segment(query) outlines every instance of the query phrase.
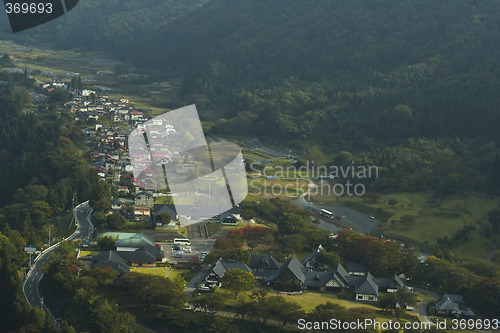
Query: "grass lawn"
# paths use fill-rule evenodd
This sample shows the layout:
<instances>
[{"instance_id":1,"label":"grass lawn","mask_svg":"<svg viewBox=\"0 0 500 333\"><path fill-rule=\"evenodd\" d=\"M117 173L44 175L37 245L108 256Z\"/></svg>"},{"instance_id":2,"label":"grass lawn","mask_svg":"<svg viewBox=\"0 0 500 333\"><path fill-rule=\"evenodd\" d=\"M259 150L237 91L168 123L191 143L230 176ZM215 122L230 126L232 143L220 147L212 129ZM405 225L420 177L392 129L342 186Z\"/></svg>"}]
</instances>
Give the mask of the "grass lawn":
<instances>
[{"instance_id":1,"label":"grass lawn","mask_svg":"<svg viewBox=\"0 0 500 333\"><path fill-rule=\"evenodd\" d=\"M168 277L173 279L174 278L178 275L190 271L188 270L180 270L172 268L160 267L131 267L130 270L132 272L137 272L137 273L153 275Z\"/></svg>"},{"instance_id":2,"label":"grass lawn","mask_svg":"<svg viewBox=\"0 0 500 333\"><path fill-rule=\"evenodd\" d=\"M221 231L222 229L222 227L220 223L216 222L210 222L206 224L209 236L211 236Z\"/></svg>"},{"instance_id":3,"label":"grass lawn","mask_svg":"<svg viewBox=\"0 0 500 333\"><path fill-rule=\"evenodd\" d=\"M314 310L316 306L330 302L341 306L348 309L357 308L365 308L374 311L376 314L376 319L379 321L383 321L394 320L394 318L390 316L389 312L384 312L379 308L373 305L354 302L338 298L337 295L329 293L307 292L301 294L293 295L270 292L267 296L282 296L286 301L298 303L306 312L310 312ZM224 294L227 297L225 302L226 306L234 306L245 300L250 300L251 292L243 292L239 294L236 301L233 294L223 289L217 289L216 293ZM408 312L408 315L417 316L413 312Z\"/></svg>"},{"instance_id":4,"label":"grass lawn","mask_svg":"<svg viewBox=\"0 0 500 333\"><path fill-rule=\"evenodd\" d=\"M438 197L428 191L418 193L402 193L386 195L382 195L376 200L372 200L366 197L338 197L316 196L312 198L314 202L320 202L324 205L344 205L368 215L372 215L384 222L372 234L381 234L408 242L415 245L424 251L428 251L437 244L437 239L447 236L452 238L458 230L471 223L476 225L485 221L490 210L498 206L500 198L474 193L463 196ZM490 260L493 252L488 249L490 243L480 232L478 227L471 235L471 239L467 242L450 248L452 252L463 258L478 258ZM395 199L396 203L392 206L388 204L390 199ZM409 216L413 219L405 223L405 216Z\"/></svg>"},{"instance_id":5,"label":"grass lawn","mask_svg":"<svg viewBox=\"0 0 500 333\"><path fill-rule=\"evenodd\" d=\"M380 310L377 307L370 305L359 303L352 302L338 298L337 295L328 293L322 293L308 292L303 294L295 295L287 295L278 294L283 297L288 301L297 303L301 305L305 311L312 311L316 306L330 302L341 305L346 308L356 308L361 307L368 308L372 310Z\"/></svg>"},{"instance_id":6,"label":"grass lawn","mask_svg":"<svg viewBox=\"0 0 500 333\"><path fill-rule=\"evenodd\" d=\"M101 252L97 251L89 251L83 250L85 251L80 251L80 257L83 257L89 255L95 256L99 254Z\"/></svg>"}]
</instances>

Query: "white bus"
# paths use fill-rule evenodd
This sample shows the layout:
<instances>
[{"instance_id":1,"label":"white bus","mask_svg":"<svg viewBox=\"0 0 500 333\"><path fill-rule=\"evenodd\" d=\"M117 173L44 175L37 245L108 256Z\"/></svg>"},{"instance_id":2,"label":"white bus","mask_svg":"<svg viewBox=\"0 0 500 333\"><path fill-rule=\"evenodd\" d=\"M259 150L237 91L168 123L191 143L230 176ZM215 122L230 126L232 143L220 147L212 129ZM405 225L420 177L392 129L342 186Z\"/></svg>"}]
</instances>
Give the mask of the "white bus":
<instances>
[{"instance_id":1,"label":"white bus","mask_svg":"<svg viewBox=\"0 0 500 333\"><path fill-rule=\"evenodd\" d=\"M320 212L320 214L326 217L330 218L334 218L334 214L331 212L327 210L323 209L321 209Z\"/></svg>"},{"instance_id":2,"label":"white bus","mask_svg":"<svg viewBox=\"0 0 500 333\"><path fill-rule=\"evenodd\" d=\"M174 244L181 245L186 245L190 246L191 244L190 240L188 239L174 238Z\"/></svg>"}]
</instances>

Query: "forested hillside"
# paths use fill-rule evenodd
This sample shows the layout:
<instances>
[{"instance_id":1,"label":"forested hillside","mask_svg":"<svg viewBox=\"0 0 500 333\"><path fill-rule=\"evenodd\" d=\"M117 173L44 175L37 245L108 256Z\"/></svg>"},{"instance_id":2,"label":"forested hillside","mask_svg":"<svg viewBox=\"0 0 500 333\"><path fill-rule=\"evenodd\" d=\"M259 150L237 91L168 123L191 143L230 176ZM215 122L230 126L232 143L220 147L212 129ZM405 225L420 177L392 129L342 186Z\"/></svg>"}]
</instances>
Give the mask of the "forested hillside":
<instances>
[{"instance_id":1,"label":"forested hillside","mask_svg":"<svg viewBox=\"0 0 500 333\"><path fill-rule=\"evenodd\" d=\"M24 74L14 74L2 71L0 67L0 78L2 82L8 81L9 85L0 87L0 115L2 119L0 126L0 182L2 189L0 196L0 283L3 287L0 291L0 320L4 332L19 328L24 324L50 329L52 324L50 318L42 310L29 308L22 294L22 268L29 258L23 251L23 247L30 244L42 248L52 231L52 241L55 237L68 234L71 217L72 200L79 202L91 199L100 200L109 196L108 189L99 179L94 171L82 158L79 150L86 141L86 136L79 128L69 125L72 119L58 111L58 106L54 103L34 106L27 89L36 89L35 81ZM58 221L64 219L62 226L58 233ZM5 55L0 63L9 63Z\"/></svg>"},{"instance_id":2,"label":"forested hillside","mask_svg":"<svg viewBox=\"0 0 500 333\"><path fill-rule=\"evenodd\" d=\"M187 0L183 1L167 0L158 1L144 0L80 0L77 6L61 18L38 27L12 36L7 20L0 25L0 38L10 39L14 38L17 42L34 43L46 43L53 47L66 48L77 48L85 50L96 50L116 53L129 52L130 43L149 35L153 29L157 28L188 12L206 2L208 0Z\"/></svg>"},{"instance_id":3,"label":"forested hillside","mask_svg":"<svg viewBox=\"0 0 500 333\"><path fill-rule=\"evenodd\" d=\"M202 94L210 100L204 103L207 107L211 103L228 108L227 118L239 117L243 125L239 130L247 133L256 130L263 134L271 128L280 130L275 135L288 139L302 137L331 140L362 140L366 137L378 140L389 140L420 136L497 138L496 124L499 120L498 103L500 44L500 5L498 1L483 3L471 0L447 1L315 1L213 0L187 17L159 29L148 39L139 42L141 52L129 53L137 62L174 73L180 73L184 76L183 95Z\"/></svg>"}]
</instances>

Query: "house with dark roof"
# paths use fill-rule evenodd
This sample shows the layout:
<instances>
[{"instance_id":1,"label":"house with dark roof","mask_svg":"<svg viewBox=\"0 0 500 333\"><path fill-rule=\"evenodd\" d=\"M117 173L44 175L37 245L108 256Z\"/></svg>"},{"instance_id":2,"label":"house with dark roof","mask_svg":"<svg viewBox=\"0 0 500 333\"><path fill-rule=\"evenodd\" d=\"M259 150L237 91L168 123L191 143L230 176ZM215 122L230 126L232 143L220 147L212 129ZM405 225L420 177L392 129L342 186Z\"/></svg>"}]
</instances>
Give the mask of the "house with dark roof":
<instances>
[{"instance_id":1,"label":"house with dark roof","mask_svg":"<svg viewBox=\"0 0 500 333\"><path fill-rule=\"evenodd\" d=\"M368 267L364 264L352 262L348 262L346 266L346 268L350 275L357 276L363 276L367 275L368 271Z\"/></svg>"},{"instance_id":2,"label":"house with dark roof","mask_svg":"<svg viewBox=\"0 0 500 333\"><path fill-rule=\"evenodd\" d=\"M130 237L116 240L115 243L117 253L119 253L121 257L125 258L132 266L140 266L154 264L154 262L159 263L163 261L163 253L160 246L156 246L153 238L148 235L141 233L137 233ZM152 256L156 259L152 264L148 258ZM131 254L125 255L126 252L132 252ZM135 261L132 259L137 259L141 258L143 259Z\"/></svg>"},{"instance_id":3,"label":"house with dark roof","mask_svg":"<svg viewBox=\"0 0 500 333\"><path fill-rule=\"evenodd\" d=\"M155 267L157 262L161 261L157 259L158 254L154 254L149 251L143 247L133 251L116 251L117 255L123 258L128 265L134 267Z\"/></svg>"},{"instance_id":4,"label":"house with dark roof","mask_svg":"<svg viewBox=\"0 0 500 333\"><path fill-rule=\"evenodd\" d=\"M162 213L167 213L170 215L171 219L170 223L167 225L171 227L176 227L177 215L174 205L160 204L154 204L153 208L152 209L152 215L155 220L157 216Z\"/></svg>"},{"instance_id":5,"label":"house with dark roof","mask_svg":"<svg viewBox=\"0 0 500 333\"><path fill-rule=\"evenodd\" d=\"M268 254L251 254L249 266L253 271L256 278L266 278L271 275L278 271L282 264L275 259L272 255Z\"/></svg>"},{"instance_id":6,"label":"house with dark roof","mask_svg":"<svg viewBox=\"0 0 500 333\"><path fill-rule=\"evenodd\" d=\"M303 270L303 266L297 258L293 254L290 259L288 259L286 263L283 264L277 272L271 275L265 279L265 284L279 290L288 291L299 291L304 289L304 284L306 280Z\"/></svg>"},{"instance_id":7,"label":"house with dark roof","mask_svg":"<svg viewBox=\"0 0 500 333\"><path fill-rule=\"evenodd\" d=\"M121 274L129 273L130 269L121 256L117 255L115 251L103 251L98 255L93 257L93 268L104 267L109 267Z\"/></svg>"},{"instance_id":8,"label":"house with dark roof","mask_svg":"<svg viewBox=\"0 0 500 333\"><path fill-rule=\"evenodd\" d=\"M127 238L125 238L116 240L114 245L115 245L118 251L134 251L142 247L155 247L154 240L148 235L141 233L137 233L132 236Z\"/></svg>"},{"instance_id":9,"label":"house with dark roof","mask_svg":"<svg viewBox=\"0 0 500 333\"><path fill-rule=\"evenodd\" d=\"M111 202L111 209L116 212L118 212L122 210L124 206L124 204L120 199L116 199L112 201Z\"/></svg>"},{"instance_id":10,"label":"house with dark roof","mask_svg":"<svg viewBox=\"0 0 500 333\"><path fill-rule=\"evenodd\" d=\"M227 259L219 258L216 263L214 263L210 269L202 278L202 284L207 287L212 288L216 286L222 286L222 279L227 270L232 269L239 269L253 274L253 270L248 266L242 262L237 260L231 259Z\"/></svg>"},{"instance_id":11,"label":"house with dark roof","mask_svg":"<svg viewBox=\"0 0 500 333\"><path fill-rule=\"evenodd\" d=\"M224 225L236 225L241 219L242 210L240 206L239 205L235 206L225 212L222 213L218 216L217 217L220 223Z\"/></svg>"},{"instance_id":12,"label":"house with dark roof","mask_svg":"<svg viewBox=\"0 0 500 333\"><path fill-rule=\"evenodd\" d=\"M316 269L320 268L321 264L320 266L317 262L317 254L324 250L324 249L320 243L309 255L302 263L304 267L312 269Z\"/></svg>"},{"instance_id":13,"label":"house with dark roof","mask_svg":"<svg viewBox=\"0 0 500 333\"><path fill-rule=\"evenodd\" d=\"M354 287L355 300L360 301L365 301L374 302L378 301L380 295L379 292L379 287L374 280L373 276L369 272L363 276L352 276L349 280L350 287Z\"/></svg>"},{"instance_id":14,"label":"house with dark roof","mask_svg":"<svg viewBox=\"0 0 500 333\"><path fill-rule=\"evenodd\" d=\"M466 307L462 295L448 294L444 294L442 299L437 302L435 306L437 313L442 314L456 316L456 317L461 316L465 316L470 317L475 316L470 307Z\"/></svg>"},{"instance_id":15,"label":"house with dark roof","mask_svg":"<svg viewBox=\"0 0 500 333\"><path fill-rule=\"evenodd\" d=\"M149 191L144 191L136 193L135 198L135 206L152 207L153 207L154 203L154 201L153 192Z\"/></svg>"},{"instance_id":16,"label":"house with dark roof","mask_svg":"<svg viewBox=\"0 0 500 333\"><path fill-rule=\"evenodd\" d=\"M396 292L398 288L406 286L403 282L398 276L394 275L388 278L374 278L375 282L379 287L379 291L389 293Z\"/></svg>"},{"instance_id":17,"label":"house with dark roof","mask_svg":"<svg viewBox=\"0 0 500 333\"><path fill-rule=\"evenodd\" d=\"M353 263L349 263L351 269L347 269L340 263L336 265L331 269L327 271L321 269L314 260L315 255L325 250L320 244L302 263L293 255L274 273L265 278L265 285L279 290L288 291L313 290L337 292L343 290L352 290L354 295L354 299L363 302L375 302L379 300L380 293L391 292L395 292L400 287L405 287L405 285L399 277L394 275L388 278L374 278L365 265Z\"/></svg>"},{"instance_id":18,"label":"house with dark roof","mask_svg":"<svg viewBox=\"0 0 500 333\"><path fill-rule=\"evenodd\" d=\"M326 272L314 271L310 271L308 268L305 273L306 279L305 286L306 284L307 289L314 290L337 292L350 287L348 279L349 275L345 269L341 264L337 264L334 268Z\"/></svg>"}]
</instances>

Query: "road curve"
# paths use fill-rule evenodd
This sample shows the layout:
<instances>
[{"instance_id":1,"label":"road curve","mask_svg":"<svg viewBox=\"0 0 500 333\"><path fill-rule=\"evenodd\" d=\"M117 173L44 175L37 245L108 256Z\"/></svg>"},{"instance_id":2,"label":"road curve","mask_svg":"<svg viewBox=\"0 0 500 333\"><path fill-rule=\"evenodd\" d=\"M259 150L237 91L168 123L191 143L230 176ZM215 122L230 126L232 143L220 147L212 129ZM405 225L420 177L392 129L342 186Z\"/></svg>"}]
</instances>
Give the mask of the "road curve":
<instances>
[{"instance_id":1,"label":"road curve","mask_svg":"<svg viewBox=\"0 0 500 333\"><path fill-rule=\"evenodd\" d=\"M58 247L60 243L57 243L43 251L34 261L30 270L27 275L23 284L23 291L28 303L32 307L45 308L49 313L54 321L56 329L60 325L44 303L44 299L39 290L39 285L44 274L41 267L50 259L54 250ZM95 230L90 220L90 216L92 209L87 201L75 207L73 213L76 218L77 230L64 240L85 239L89 239Z\"/></svg>"}]
</instances>

